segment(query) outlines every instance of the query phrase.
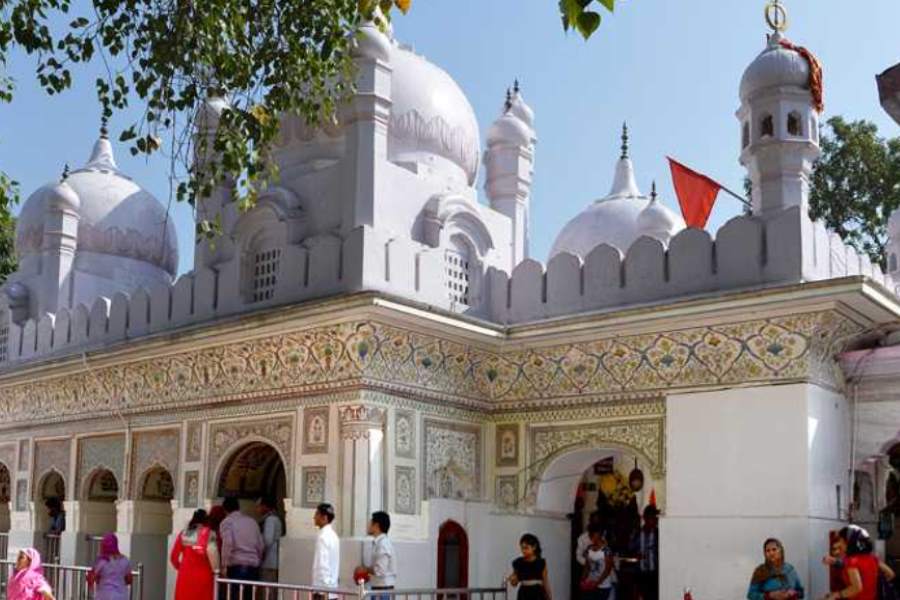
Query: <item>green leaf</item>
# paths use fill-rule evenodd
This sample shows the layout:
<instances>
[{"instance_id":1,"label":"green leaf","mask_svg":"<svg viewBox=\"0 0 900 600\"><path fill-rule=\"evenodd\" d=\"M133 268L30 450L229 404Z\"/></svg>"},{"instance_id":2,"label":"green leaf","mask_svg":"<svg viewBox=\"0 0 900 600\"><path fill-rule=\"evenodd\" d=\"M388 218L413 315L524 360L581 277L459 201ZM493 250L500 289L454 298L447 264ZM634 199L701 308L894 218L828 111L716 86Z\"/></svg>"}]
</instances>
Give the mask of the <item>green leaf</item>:
<instances>
[{"instance_id":1,"label":"green leaf","mask_svg":"<svg viewBox=\"0 0 900 600\"><path fill-rule=\"evenodd\" d=\"M600 14L592 11L585 11L578 16L577 25L577 29L586 41L597 29L601 22L601 18Z\"/></svg>"},{"instance_id":2,"label":"green leaf","mask_svg":"<svg viewBox=\"0 0 900 600\"><path fill-rule=\"evenodd\" d=\"M614 12L615 4L615 0L596 0L601 4L610 12Z\"/></svg>"}]
</instances>

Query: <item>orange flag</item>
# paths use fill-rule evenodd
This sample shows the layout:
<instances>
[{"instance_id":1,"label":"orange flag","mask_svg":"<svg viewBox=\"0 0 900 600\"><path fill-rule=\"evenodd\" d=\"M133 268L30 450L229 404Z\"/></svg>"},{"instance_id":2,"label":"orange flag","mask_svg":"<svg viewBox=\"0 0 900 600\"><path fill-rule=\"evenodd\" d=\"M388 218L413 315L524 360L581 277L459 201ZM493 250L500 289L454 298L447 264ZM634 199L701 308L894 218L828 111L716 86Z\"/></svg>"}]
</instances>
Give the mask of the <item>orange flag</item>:
<instances>
[{"instance_id":1,"label":"orange flag","mask_svg":"<svg viewBox=\"0 0 900 600\"><path fill-rule=\"evenodd\" d=\"M674 186L685 222L690 227L704 229L719 192L722 186L710 178L687 167L668 156Z\"/></svg>"},{"instance_id":2,"label":"orange flag","mask_svg":"<svg viewBox=\"0 0 900 600\"><path fill-rule=\"evenodd\" d=\"M654 507L655 508L657 503L655 491L655 488L652 488L651 491L649 498L649 505Z\"/></svg>"}]
</instances>

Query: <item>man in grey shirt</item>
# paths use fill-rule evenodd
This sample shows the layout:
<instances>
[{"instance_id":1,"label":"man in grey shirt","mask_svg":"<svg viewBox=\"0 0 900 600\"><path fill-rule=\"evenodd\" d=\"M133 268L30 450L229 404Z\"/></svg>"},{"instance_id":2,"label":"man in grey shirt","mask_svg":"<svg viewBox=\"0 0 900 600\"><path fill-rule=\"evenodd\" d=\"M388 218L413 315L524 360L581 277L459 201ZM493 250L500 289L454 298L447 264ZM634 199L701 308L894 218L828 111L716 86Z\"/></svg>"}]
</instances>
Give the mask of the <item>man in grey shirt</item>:
<instances>
[{"instance_id":1,"label":"man in grey shirt","mask_svg":"<svg viewBox=\"0 0 900 600\"><path fill-rule=\"evenodd\" d=\"M261 580L265 582L278 582L279 556L279 544L284 532L282 522L276 511L276 500L268 495L259 499L257 503L257 509L261 519L260 524L264 545L264 552L261 567Z\"/></svg>"}]
</instances>

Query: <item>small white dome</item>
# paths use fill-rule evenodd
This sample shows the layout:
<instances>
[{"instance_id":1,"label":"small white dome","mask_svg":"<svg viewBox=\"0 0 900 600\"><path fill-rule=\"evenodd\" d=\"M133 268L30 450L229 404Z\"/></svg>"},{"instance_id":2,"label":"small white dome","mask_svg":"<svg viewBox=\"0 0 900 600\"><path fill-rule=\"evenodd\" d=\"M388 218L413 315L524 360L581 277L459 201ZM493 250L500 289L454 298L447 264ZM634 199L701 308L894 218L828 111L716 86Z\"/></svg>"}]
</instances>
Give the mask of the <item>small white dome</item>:
<instances>
[{"instance_id":1,"label":"small white dome","mask_svg":"<svg viewBox=\"0 0 900 600\"><path fill-rule=\"evenodd\" d=\"M178 261L177 241L174 225L165 208L154 197L117 169L109 140L102 138L96 143L88 165L69 174L64 182L45 185L30 196L23 206L16 225L16 252L19 257L41 253L45 216L48 209L61 202L76 210L79 216L77 250L147 262L174 277Z\"/></svg>"},{"instance_id":2,"label":"small white dome","mask_svg":"<svg viewBox=\"0 0 900 600\"><path fill-rule=\"evenodd\" d=\"M512 97L510 105L510 112L524 122L530 129L534 130L534 111L525 101L520 90L516 90Z\"/></svg>"},{"instance_id":3,"label":"small white dome","mask_svg":"<svg viewBox=\"0 0 900 600\"><path fill-rule=\"evenodd\" d=\"M624 156L617 163L614 181L608 196L593 203L567 223L559 233L553 245L549 259L564 251L584 258L597 246L604 243L616 247L624 253L640 236L638 229L638 216L648 205L649 199L641 194L636 184L631 160Z\"/></svg>"},{"instance_id":4,"label":"small white dome","mask_svg":"<svg viewBox=\"0 0 900 600\"><path fill-rule=\"evenodd\" d=\"M494 122L488 132L487 139L488 146L500 145L505 144L517 146L528 146L532 143L533 131L521 119L508 112Z\"/></svg>"},{"instance_id":5,"label":"small white dome","mask_svg":"<svg viewBox=\"0 0 900 600\"><path fill-rule=\"evenodd\" d=\"M473 109L466 96L454 80L442 69L406 48L394 44L391 53L392 81L392 104L388 143L389 159L395 162L424 162L469 186L474 185L477 174L480 151L479 127Z\"/></svg>"},{"instance_id":6,"label":"small white dome","mask_svg":"<svg viewBox=\"0 0 900 600\"><path fill-rule=\"evenodd\" d=\"M686 227L685 223L682 218L658 201L654 194L648 205L639 214L637 220L638 236L648 236L658 239L667 245L671 238Z\"/></svg>"},{"instance_id":7,"label":"small white dome","mask_svg":"<svg viewBox=\"0 0 900 600\"><path fill-rule=\"evenodd\" d=\"M780 41L784 38L779 34L774 34L761 54L748 66L743 75L740 86L740 94L741 100L746 101L757 92L769 88L783 86L793 86L809 89L810 67L805 58L795 51L781 46Z\"/></svg>"},{"instance_id":8,"label":"small white dome","mask_svg":"<svg viewBox=\"0 0 900 600\"><path fill-rule=\"evenodd\" d=\"M390 60L391 45L388 37L383 34L374 23L369 22L362 25L359 29L357 33L353 49L354 56L380 60L386 62Z\"/></svg>"}]
</instances>

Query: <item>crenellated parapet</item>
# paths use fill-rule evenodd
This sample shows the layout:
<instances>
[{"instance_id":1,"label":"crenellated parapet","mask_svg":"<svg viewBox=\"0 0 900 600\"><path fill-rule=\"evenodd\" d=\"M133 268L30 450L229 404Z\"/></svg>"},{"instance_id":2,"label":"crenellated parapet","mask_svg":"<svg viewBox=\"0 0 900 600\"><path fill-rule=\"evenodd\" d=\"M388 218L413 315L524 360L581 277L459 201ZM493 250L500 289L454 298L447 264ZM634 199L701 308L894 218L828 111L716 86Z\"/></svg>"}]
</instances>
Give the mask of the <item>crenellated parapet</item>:
<instances>
[{"instance_id":1,"label":"crenellated parapet","mask_svg":"<svg viewBox=\"0 0 900 600\"><path fill-rule=\"evenodd\" d=\"M732 219L719 229L714 239L704 230L685 229L672 238L668 245L655 238L641 236L624 254L613 246L601 244L582 258L565 252L555 255L546 266L535 260L522 261L510 275L497 269L490 269L486 275L489 301L486 311L492 321L504 324L515 324L591 311L612 309L712 293L789 283L800 283L864 274L884 286L889 283L879 267L873 264L867 255L857 253L821 222L812 222L794 206L769 219L752 216L740 216Z\"/></svg>"}]
</instances>

